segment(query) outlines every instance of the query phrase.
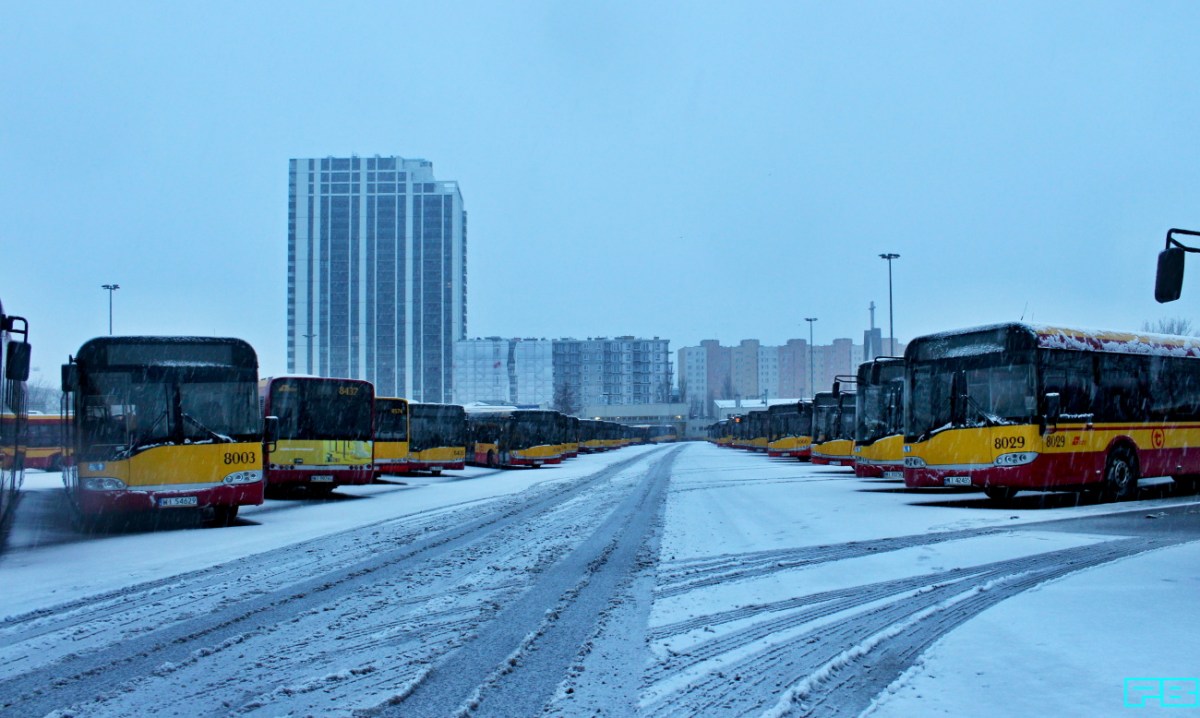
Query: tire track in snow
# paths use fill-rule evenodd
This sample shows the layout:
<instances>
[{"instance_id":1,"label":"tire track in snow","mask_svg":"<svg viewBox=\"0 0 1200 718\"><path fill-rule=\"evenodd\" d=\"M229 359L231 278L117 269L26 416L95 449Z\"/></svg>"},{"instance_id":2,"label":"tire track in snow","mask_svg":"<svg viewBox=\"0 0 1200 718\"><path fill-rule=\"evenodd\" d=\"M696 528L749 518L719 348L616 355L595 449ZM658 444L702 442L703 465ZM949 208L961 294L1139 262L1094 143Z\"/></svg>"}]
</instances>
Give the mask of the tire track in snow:
<instances>
[{"instance_id":1,"label":"tire track in snow","mask_svg":"<svg viewBox=\"0 0 1200 718\"><path fill-rule=\"evenodd\" d=\"M0 681L0 710L7 715L43 715L54 709L92 699L103 690L150 675L164 666L170 668L230 648L250 638L276 633L286 617L302 617L343 601L350 601L395 571L433 563L456 550L477 544L506 529L521 525L591 492L630 467L657 453L651 450L617 461L590 475L544 487L451 516L467 519L408 543L360 555L332 567L309 567L309 571L298 570L285 585L266 592L255 591L232 601L222 596L212 611L166 625L134 637L123 637L98 649L68 655L55 662ZM190 575L191 579L210 586L239 573L240 561ZM136 606L143 602L142 589L137 587L113 593L108 600ZM187 594L187 588L169 589L165 581L151 582L149 590L163 589L176 598ZM319 540L337 542L362 535L363 528ZM87 616L56 630L90 629ZM441 567L443 576L453 575L454 567ZM96 615L81 604L78 609L92 617ZM312 543L287 549L301 552Z\"/></svg>"},{"instance_id":2,"label":"tire track in snow","mask_svg":"<svg viewBox=\"0 0 1200 718\"><path fill-rule=\"evenodd\" d=\"M634 561L654 521L658 518L670 477L670 467L682 447L678 447L656 462L634 489L572 553L546 571L529 591L496 615L476 636L441 662L410 692L371 714L409 717L462 715L483 716L535 715L549 701L556 686L567 676L569 665L579 654L605 608L634 569Z\"/></svg>"},{"instance_id":3,"label":"tire track in snow","mask_svg":"<svg viewBox=\"0 0 1200 718\"><path fill-rule=\"evenodd\" d=\"M647 715L664 716L760 714L774 704L778 715L858 715L876 694L898 677L929 644L986 608L1040 584L1091 567L1187 540L1138 538L1117 540L999 562L945 574L920 577L923 587L900 580L858 588L864 595L838 600L839 591L813 595L816 606L720 636L680 654L672 669L653 670L645 689L650 698L642 707ZM679 689L654 685L654 680L679 680L679 670L695 676ZM755 646L788 629L794 633L760 648ZM820 624L805 631L803 624L818 620ZM719 657L730 654L734 657L722 662Z\"/></svg>"}]
</instances>

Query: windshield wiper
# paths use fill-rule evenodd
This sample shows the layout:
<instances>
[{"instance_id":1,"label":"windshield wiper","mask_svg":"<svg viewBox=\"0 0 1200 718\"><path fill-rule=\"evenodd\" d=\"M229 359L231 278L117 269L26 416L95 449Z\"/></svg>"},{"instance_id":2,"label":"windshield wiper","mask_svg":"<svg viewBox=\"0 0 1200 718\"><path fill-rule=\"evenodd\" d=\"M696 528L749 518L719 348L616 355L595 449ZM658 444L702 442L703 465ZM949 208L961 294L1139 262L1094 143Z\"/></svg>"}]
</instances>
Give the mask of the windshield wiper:
<instances>
[{"instance_id":1,"label":"windshield wiper","mask_svg":"<svg viewBox=\"0 0 1200 718\"><path fill-rule=\"evenodd\" d=\"M191 423L196 427L210 435L212 439L220 443L232 443L234 440L230 437L219 433L208 427L198 420L185 412L180 413L184 420Z\"/></svg>"}]
</instances>

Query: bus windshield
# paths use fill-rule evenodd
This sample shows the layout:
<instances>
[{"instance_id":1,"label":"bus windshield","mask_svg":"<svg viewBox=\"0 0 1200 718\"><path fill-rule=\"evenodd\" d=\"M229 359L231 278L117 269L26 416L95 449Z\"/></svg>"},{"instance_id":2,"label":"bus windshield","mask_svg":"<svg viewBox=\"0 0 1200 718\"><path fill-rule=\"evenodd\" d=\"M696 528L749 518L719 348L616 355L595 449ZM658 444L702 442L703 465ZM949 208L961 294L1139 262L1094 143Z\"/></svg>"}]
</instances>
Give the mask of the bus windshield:
<instances>
[{"instance_id":1,"label":"bus windshield","mask_svg":"<svg viewBox=\"0 0 1200 718\"><path fill-rule=\"evenodd\" d=\"M902 407L903 382L901 378L887 383L861 386L858 393L861 409L858 413L855 435L856 442L869 443L884 437L901 433L903 420Z\"/></svg>"},{"instance_id":2,"label":"bus windshield","mask_svg":"<svg viewBox=\"0 0 1200 718\"><path fill-rule=\"evenodd\" d=\"M553 414L549 412L514 413L512 440L513 446L517 448L525 448L551 442L555 432L555 419Z\"/></svg>"},{"instance_id":3,"label":"bus windshield","mask_svg":"<svg viewBox=\"0 0 1200 718\"><path fill-rule=\"evenodd\" d=\"M271 410L279 419L279 438L294 440L319 440L370 441L372 437L372 418L373 396L360 382L344 382L333 380L290 380L272 385Z\"/></svg>"},{"instance_id":4,"label":"bus windshield","mask_svg":"<svg viewBox=\"0 0 1200 718\"><path fill-rule=\"evenodd\" d=\"M1031 357L1006 354L993 354L977 358L944 360L917 364L912 368L909 386L912 393L911 401L907 402L906 441L921 441L939 430L953 428L951 412L951 397L955 374L962 371L967 395L965 420L960 426L975 427L1034 422L1036 415L1035 372Z\"/></svg>"},{"instance_id":5,"label":"bus windshield","mask_svg":"<svg viewBox=\"0 0 1200 718\"><path fill-rule=\"evenodd\" d=\"M155 445L212 442L252 441L257 439L259 431L255 383L250 375L240 380L230 375L238 373L207 367L156 367L134 370L97 371L89 373L80 398L80 426L86 459L112 459L125 457Z\"/></svg>"},{"instance_id":6,"label":"bus windshield","mask_svg":"<svg viewBox=\"0 0 1200 718\"><path fill-rule=\"evenodd\" d=\"M401 442L409 440L409 426L408 405L402 402L394 401L385 401L376 399L375 438L379 441Z\"/></svg>"}]
</instances>

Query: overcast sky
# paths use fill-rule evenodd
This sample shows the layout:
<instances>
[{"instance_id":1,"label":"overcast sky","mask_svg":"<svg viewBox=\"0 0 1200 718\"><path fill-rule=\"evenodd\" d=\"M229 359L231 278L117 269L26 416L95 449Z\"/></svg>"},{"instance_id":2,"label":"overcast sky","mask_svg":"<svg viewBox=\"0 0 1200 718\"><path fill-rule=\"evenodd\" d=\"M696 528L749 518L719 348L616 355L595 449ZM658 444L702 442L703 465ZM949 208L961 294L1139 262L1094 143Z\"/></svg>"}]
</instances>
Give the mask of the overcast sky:
<instances>
[{"instance_id":1,"label":"overcast sky","mask_svg":"<svg viewBox=\"0 0 1200 718\"><path fill-rule=\"evenodd\" d=\"M266 375L285 370L287 159L296 157L396 155L432 160L437 179L459 181L469 215L469 336L661 336L678 348L708 338L778 342L808 335L803 316L817 316L816 341L863 336L871 300L887 335L887 267L877 254L893 251L897 337L1015 319L1132 330L1151 318L1194 315L1200 303L1200 267L1193 265L1180 303L1162 306L1153 301L1154 262L1168 227L1200 228L1200 2L812 3L394 3L22 3L4 0L0 24L0 235L5 309L30 319L35 365L52 382L68 353L108 328L106 283L116 283L115 333L232 335L251 341Z\"/></svg>"}]
</instances>

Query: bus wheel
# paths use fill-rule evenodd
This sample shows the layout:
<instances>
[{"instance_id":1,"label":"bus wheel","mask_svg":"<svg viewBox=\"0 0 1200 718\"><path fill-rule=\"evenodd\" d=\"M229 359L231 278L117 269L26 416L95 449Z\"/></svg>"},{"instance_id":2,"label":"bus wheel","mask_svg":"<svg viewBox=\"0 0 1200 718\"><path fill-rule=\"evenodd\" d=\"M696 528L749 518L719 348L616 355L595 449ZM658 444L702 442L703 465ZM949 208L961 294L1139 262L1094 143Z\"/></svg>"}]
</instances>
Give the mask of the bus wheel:
<instances>
[{"instance_id":1,"label":"bus wheel","mask_svg":"<svg viewBox=\"0 0 1200 718\"><path fill-rule=\"evenodd\" d=\"M496 459L494 451L488 451L486 463L488 467L496 467Z\"/></svg>"},{"instance_id":2,"label":"bus wheel","mask_svg":"<svg viewBox=\"0 0 1200 718\"><path fill-rule=\"evenodd\" d=\"M1104 477L1103 498L1107 501L1127 501L1136 497L1138 489L1138 469L1136 456L1128 449L1124 447L1117 447L1110 452L1106 464Z\"/></svg>"},{"instance_id":3,"label":"bus wheel","mask_svg":"<svg viewBox=\"0 0 1200 718\"><path fill-rule=\"evenodd\" d=\"M232 506L214 506L212 518L209 523L211 527L227 527L232 525L236 520L238 512L239 506L236 505Z\"/></svg>"},{"instance_id":4,"label":"bus wheel","mask_svg":"<svg viewBox=\"0 0 1200 718\"><path fill-rule=\"evenodd\" d=\"M1011 501L1019 491L1019 489L1008 487L988 486L984 488L985 495L991 500L998 503L1005 504Z\"/></svg>"}]
</instances>

